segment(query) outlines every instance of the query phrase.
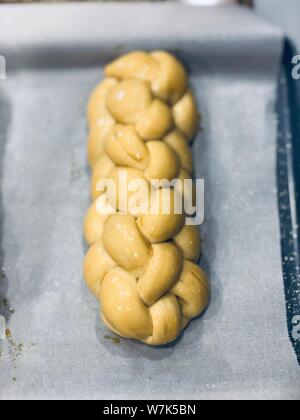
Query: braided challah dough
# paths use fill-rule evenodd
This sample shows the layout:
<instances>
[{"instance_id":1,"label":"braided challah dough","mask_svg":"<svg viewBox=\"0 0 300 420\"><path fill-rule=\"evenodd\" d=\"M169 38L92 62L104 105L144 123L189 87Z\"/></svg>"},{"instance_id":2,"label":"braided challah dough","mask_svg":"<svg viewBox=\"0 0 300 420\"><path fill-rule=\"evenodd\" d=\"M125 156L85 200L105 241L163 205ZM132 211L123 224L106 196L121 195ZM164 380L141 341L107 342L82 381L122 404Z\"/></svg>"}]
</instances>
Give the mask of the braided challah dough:
<instances>
[{"instance_id":1,"label":"braided challah dough","mask_svg":"<svg viewBox=\"0 0 300 420\"><path fill-rule=\"evenodd\" d=\"M186 194L195 194L192 190L177 191L176 186L169 192L170 210L166 215L161 208L167 194L163 185L155 191L154 199L158 204L158 213L144 212L135 213L123 208L118 199L114 203L107 190L97 190L99 181L105 179L114 180L117 193L123 191L129 198L133 194L126 185L120 183L120 173L126 173L128 182L138 179L144 180L150 194L150 180L192 179L192 157L189 145L198 129L199 119L195 101L187 82L187 75L181 63L171 54L161 51L150 52L133 52L119 58L105 67L105 78L93 91L88 104L88 123L89 127L88 158L92 169L91 192L93 202L85 218L84 235L90 247L84 261L84 276L88 286L101 303L101 317L110 330L123 337L136 339L151 345L162 345L175 340L191 319L202 313L207 306L209 298L209 284L205 272L196 264L200 256L201 242L197 227L185 225L185 215L176 213L176 200ZM98 210L108 203L116 213L110 215Z\"/></svg>"}]
</instances>

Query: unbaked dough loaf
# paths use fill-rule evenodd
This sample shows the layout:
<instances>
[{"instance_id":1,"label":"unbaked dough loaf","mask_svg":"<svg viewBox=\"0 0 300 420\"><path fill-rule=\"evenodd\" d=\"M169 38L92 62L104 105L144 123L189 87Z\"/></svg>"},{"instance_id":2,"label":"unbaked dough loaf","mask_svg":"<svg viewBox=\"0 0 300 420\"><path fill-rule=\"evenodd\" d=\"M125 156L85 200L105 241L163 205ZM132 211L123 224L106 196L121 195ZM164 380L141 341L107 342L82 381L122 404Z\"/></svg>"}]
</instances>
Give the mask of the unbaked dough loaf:
<instances>
[{"instance_id":1,"label":"unbaked dough loaf","mask_svg":"<svg viewBox=\"0 0 300 420\"><path fill-rule=\"evenodd\" d=\"M158 203L158 214L125 212L118 200L113 203L107 191L97 191L97 183L104 178L115 182L117 191L124 190L124 185L119 182L120 171L126 172L127 180L142 179L149 186L152 179L181 180L190 179L192 175L192 156L189 146L198 128L199 118L194 97L188 85L186 71L180 62L172 55L161 50L149 53L137 51L122 56L106 66L104 80L94 89L89 100L87 114L89 127L88 156L92 170L91 191L93 202L86 216L84 226L85 237L90 247L84 261L84 276L89 287L100 302L102 319L109 329L120 336L139 340L151 345L161 345L174 341L191 319L202 313L209 303L209 284L206 274L197 264L200 254L201 242L197 226L185 226L185 215L175 213L177 194L194 194L190 191L177 192L176 187L169 192L170 212L165 215ZM156 190L154 199L163 202L166 191L162 186ZM117 214L103 214L99 209L106 204L117 210Z\"/></svg>"}]
</instances>

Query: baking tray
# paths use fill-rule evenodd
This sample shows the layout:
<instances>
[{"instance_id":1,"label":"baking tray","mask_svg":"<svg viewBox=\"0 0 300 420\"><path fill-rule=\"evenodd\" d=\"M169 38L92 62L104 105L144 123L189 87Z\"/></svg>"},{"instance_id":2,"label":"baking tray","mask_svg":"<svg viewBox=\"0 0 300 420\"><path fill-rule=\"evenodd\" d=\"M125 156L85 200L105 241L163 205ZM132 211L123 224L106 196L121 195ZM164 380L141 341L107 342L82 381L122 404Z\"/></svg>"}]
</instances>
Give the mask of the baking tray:
<instances>
[{"instance_id":1,"label":"baking tray","mask_svg":"<svg viewBox=\"0 0 300 420\"><path fill-rule=\"evenodd\" d=\"M9 332L2 344L0 360L0 399L7 399L172 398L270 398L299 399L300 381L297 361L287 334L281 255L276 168L277 132L275 108L283 44L282 33L247 10L234 6L203 8L171 4L73 4L41 6L0 6L0 52L7 60L7 79L0 84L1 210L1 313L6 316ZM202 227L204 242L202 264L209 273L212 289L211 305L203 318L194 321L175 345L153 348L131 341L116 342L98 319L97 303L86 288L82 278L82 262L86 248L82 235L82 221L89 202L89 173L86 162L86 137L85 106L90 91L102 76L103 65L115 56L136 48L151 49L164 48L178 55L188 68L202 115L202 130L192 146L197 177L206 179L205 211L207 219Z\"/></svg>"},{"instance_id":2,"label":"baking tray","mask_svg":"<svg viewBox=\"0 0 300 420\"><path fill-rule=\"evenodd\" d=\"M277 103L278 123L277 169L278 191L278 198L281 232L282 264L284 285L286 301L287 321L289 337L297 356L300 366L300 246L299 225L300 217L300 86L299 81L293 78L293 58L296 54L296 49L290 40L286 39L283 53L281 75L278 90L278 99Z\"/></svg>"}]
</instances>

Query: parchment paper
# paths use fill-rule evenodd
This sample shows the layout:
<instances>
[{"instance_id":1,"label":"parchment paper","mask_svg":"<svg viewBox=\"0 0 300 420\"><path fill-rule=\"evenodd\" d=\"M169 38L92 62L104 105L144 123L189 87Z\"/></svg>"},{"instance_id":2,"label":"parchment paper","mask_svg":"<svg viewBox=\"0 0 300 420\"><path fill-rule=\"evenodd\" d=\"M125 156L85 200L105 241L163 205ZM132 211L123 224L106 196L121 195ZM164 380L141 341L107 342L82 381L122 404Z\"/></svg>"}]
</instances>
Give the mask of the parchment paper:
<instances>
[{"instance_id":1,"label":"parchment paper","mask_svg":"<svg viewBox=\"0 0 300 420\"><path fill-rule=\"evenodd\" d=\"M300 379L298 365L287 335L281 265L275 171L276 119L273 113L282 43L282 33L245 10L229 7L213 9L173 5L86 5L34 7L0 7L0 53L7 57L7 79L0 82L1 236L1 313L7 319L9 331L3 341L0 359L0 399L73 399L120 398L124 399L163 398L293 398L300 399ZM175 345L155 349L132 341L113 342L112 336L98 319L97 303L84 284L82 277L82 262L86 247L82 235L82 222L89 203L89 173L86 163L86 139L85 106L90 90L102 76L101 67L107 59L133 48L166 48L178 54L188 66L203 117L202 129L193 146L197 177L206 179L206 222L202 229L204 239L202 263L209 272L212 288L211 305L203 318L194 321Z\"/></svg>"}]
</instances>

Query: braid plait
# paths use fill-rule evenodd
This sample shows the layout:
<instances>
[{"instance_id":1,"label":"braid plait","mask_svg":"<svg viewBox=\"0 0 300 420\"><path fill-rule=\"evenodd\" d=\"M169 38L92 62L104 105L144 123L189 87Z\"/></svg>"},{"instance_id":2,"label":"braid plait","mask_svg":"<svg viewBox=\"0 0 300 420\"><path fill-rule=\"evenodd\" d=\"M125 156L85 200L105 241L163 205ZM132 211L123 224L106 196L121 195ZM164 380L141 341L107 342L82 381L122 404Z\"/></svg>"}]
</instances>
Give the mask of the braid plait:
<instances>
[{"instance_id":1,"label":"braid plait","mask_svg":"<svg viewBox=\"0 0 300 420\"><path fill-rule=\"evenodd\" d=\"M197 227L185 225L185 215L176 211L176 200L186 194L194 195L194 190L177 191L175 187L167 192L162 186L155 191L154 199L158 204L158 212L154 214L148 212L136 213L124 208L118 199L114 202L107 191L98 189L99 180L108 179L114 181L117 193L126 191L128 201L134 193L120 182L120 173L126 173L127 182L137 179L143 180L150 193L151 180L191 180L193 171L192 156L189 145L198 130L199 117L194 96L188 85L186 71L180 62L172 55L161 50L150 53L137 51L120 57L105 67L105 79L94 89L89 100L87 113L89 130L88 147L88 158L92 170L91 191L93 202L87 213L84 224L84 234L89 247L84 264L84 276L88 286L100 302L101 317L109 329L120 336L139 340L150 345L162 345L174 341L191 319L202 313L209 303L209 284L205 272L197 265L201 249L201 240ZM105 214L98 210L106 203L113 207L115 214ZM169 213L163 212L162 205L167 196L170 202Z\"/></svg>"}]
</instances>

